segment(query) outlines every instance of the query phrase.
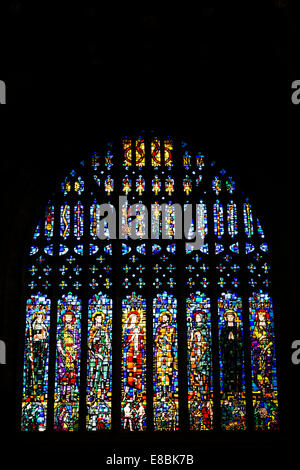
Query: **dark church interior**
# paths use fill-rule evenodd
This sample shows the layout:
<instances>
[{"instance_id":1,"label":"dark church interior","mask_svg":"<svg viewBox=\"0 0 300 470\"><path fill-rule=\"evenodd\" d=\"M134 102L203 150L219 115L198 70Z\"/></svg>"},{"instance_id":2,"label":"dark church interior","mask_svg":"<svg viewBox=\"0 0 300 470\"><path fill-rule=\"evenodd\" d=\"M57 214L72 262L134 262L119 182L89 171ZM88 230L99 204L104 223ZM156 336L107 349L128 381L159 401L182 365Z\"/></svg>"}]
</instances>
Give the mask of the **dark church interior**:
<instances>
[{"instance_id":1,"label":"dark church interior","mask_svg":"<svg viewBox=\"0 0 300 470\"><path fill-rule=\"evenodd\" d=\"M192 454L198 465L221 464L229 468L239 468L250 460L253 468L271 467L280 458L290 465L297 452L300 416L299 391L300 366L292 362L292 342L300 340L299 299L299 209L298 176L300 107L292 102L292 83L299 78L300 28L300 7L295 0L273 0L268 2L246 1L238 5L228 4L187 7L157 8L158 14L139 14L121 6L84 3L54 6L48 3L41 5L19 1L7 2L5 15L4 48L0 79L6 83L7 104L1 107L0 173L1 177L0 286L0 338L6 344L6 364L0 364L1 457L23 465L45 465L49 459L52 465L73 467L79 458L86 464L105 466L108 455ZM255 203L256 209L263 222L272 253L272 288L277 326L276 330L279 389L280 430L275 432L225 432L173 433L169 436L159 434L101 433L20 433L20 397L16 392L22 379L23 306L22 302L24 262L36 223L47 201L65 174L98 148L102 140L153 131L160 135L171 135L192 141L237 179L240 187Z\"/></svg>"}]
</instances>

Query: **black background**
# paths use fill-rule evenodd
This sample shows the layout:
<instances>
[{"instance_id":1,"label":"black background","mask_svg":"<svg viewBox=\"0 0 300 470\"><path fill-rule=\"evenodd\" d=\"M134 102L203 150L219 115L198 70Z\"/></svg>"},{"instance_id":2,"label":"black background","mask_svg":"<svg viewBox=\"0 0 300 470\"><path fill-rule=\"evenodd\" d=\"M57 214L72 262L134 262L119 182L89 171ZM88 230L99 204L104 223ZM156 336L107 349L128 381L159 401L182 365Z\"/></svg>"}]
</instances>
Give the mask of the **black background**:
<instances>
[{"instance_id":1,"label":"black background","mask_svg":"<svg viewBox=\"0 0 300 470\"><path fill-rule=\"evenodd\" d=\"M117 6L104 10L101 6L43 7L12 1L7 9L4 53L0 79L5 80L7 87L7 106L1 106L0 208L1 212L0 251L0 336L7 344L7 365L0 365L1 452L21 461L37 461L40 467L48 461L58 464L61 460L76 462L77 457L86 455L89 461L102 463L113 450L121 455L143 455L151 450L166 453L173 447L174 453L193 453L199 463L217 463L236 468L248 461L260 468L284 457L286 466L297 453L300 418L299 388L300 367L291 363L291 343L300 337L300 321L298 303L299 281L299 257L298 163L300 147L300 107L291 103L292 81L300 78L299 67L300 25L296 2L275 1L241 6L206 7L148 15L120 11ZM104 137L138 132L144 129L153 129L159 133L182 136L199 144L202 151L237 178L240 187L255 203L272 249L273 293L279 317L278 328L281 429L278 433L199 435L199 443L190 447L188 438L174 438L173 443L164 443L155 437L138 437L115 440L94 437L89 440L79 435L52 437L46 434L23 436L18 432L16 389L20 379L22 333L20 326L23 313L21 302L22 284L22 269L25 251L44 206L64 174L88 155Z\"/></svg>"}]
</instances>

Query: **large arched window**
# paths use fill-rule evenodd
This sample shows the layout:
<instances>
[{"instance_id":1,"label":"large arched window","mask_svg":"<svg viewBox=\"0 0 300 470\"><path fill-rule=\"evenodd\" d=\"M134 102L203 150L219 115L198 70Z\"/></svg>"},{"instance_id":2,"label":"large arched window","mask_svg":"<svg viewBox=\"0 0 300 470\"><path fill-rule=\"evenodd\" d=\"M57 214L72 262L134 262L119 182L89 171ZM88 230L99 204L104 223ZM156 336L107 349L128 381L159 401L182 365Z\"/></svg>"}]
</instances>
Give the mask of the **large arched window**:
<instances>
[{"instance_id":1,"label":"large arched window","mask_svg":"<svg viewBox=\"0 0 300 470\"><path fill-rule=\"evenodd\" d=\"M26 290L22 417L21 430L93 431L102 430L154 431L271 430L278 429L278 398L273 308L270 286L270 253L263 229L252 202L236 187L235 179L187 142L174 138L145 134L137 136L128 136L107 143L104 149L86 158L61 181L60 189L49 202L35 231L26 269Z\"/></svg>"}]
</instances>

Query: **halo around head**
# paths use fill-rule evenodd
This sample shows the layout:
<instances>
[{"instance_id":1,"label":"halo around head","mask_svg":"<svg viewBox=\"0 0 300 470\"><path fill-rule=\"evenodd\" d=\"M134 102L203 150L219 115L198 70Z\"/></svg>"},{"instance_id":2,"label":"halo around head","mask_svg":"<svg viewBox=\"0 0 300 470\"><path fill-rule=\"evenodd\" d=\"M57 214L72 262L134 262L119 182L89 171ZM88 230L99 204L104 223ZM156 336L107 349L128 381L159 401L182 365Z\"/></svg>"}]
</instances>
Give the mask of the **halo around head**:
<instances>
[{"instance_id":1,"label":"halo around head","mask_svg":"<svg viewBox=\"0 0 300 470\"><path fill-rule=\"evenodd\" d=\"M172 316L171 312L167 310L163 310L160 314L159 319L160 322L164 321L162 320L163 316L166 316L164 315L168 316L169 320L169 323L173 322L172 321Z\"/></svg>"}]
</instances>

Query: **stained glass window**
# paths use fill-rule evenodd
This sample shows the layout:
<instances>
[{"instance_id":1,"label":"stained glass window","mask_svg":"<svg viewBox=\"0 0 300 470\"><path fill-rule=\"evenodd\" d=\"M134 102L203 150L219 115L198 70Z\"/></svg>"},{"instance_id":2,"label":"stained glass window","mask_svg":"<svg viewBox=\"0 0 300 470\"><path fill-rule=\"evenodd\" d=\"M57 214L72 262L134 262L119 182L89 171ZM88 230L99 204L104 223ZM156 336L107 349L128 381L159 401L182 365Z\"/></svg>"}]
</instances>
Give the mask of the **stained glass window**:
<instances>
[{"instance_id":1,"label":"stained glass window","mask_svg":"<svg viewBox=\"0 0 300 470\"><path fill-rule=\"evenodd\" d=\"M74 236L78 239L80 239L82 237L83 233L83 214L84 210L83 205L79 202L75 205L74 210Z\"/></svg>"},{"instance_id":2,"label":"stained glass window","mask_svg":"<svg viewBox=\"0 0 300 470\"><path fill-rule=\"evenodd\" d=\"M54 411L54 429L64 431L73 431L78 430L79 410L80 361L81 353L81 302L76 295L69 294L65 295L58 301L57 314L57 331L56 354L55 383L55 391L54 396L55 400Z\"/></svg>"},{"instance_id":3,"label":"stained glass window","mask_svg":"<svg viewBox=\"0 0 300 470\"><path fill-rule=\"evenodd\" d=\"M24 279L25 316L24 359L21 401L21 430L30 431L143 432L148 431L237 431L256 430L270 431L279 429L276 331L277 313L273 305L271 285L271 255L262 215L257 215L254 203L240 192L236 179L192 145L178 138L146 132L140 135L131 135L103 143L100 150L94 152L62 178L58 193L51 198L33 230Z\"/></svg>"},{"instance_id":4,"label":"stained glass window","mask_svg":"<svg viewBox=\"0 0 300 470\"><path fill-rule=\"evenodd\" d=\"M153 380L154 394L153 398L154 402L154 430L178 430L178 358L177 329L176 316L177 318L177 303L174 297L165 292L155 297L153 303L153 337L154 363Z\"/></svg>"},{"instance_id":5,"label":"stained glass window","mask_svg":"<svg viewBox=\"0 0 300 470\"><path fill-rule=\"evenodd\" d=\"M48 386L49 348L49 338L50 320L51 302L48 298L39 293L30 297L27 301L26 308L26 319L25 340L24 363L22 414L22 430L41 431L46 429L47 408Z\"/></svg>"},{"instance_id":6,"label":"stained glass window","mask_svg":"<svg viewBox=\"0 0 300 470\"><path fill-rule=\"evenodd\" d=\"M223 429L234 429L241 430L246 429L246 412L245 389L244 352L243 347L244 343L243 332L242 307L242 299L229 291L221 295L218 300L219 324L220 371L221 409L221 425Z\"/></svg>"},{"instance_id":7,"label":"stained glass window","mask_svg":"<svg viewBox=\"0 0 300 470\"><path fill-rule=\"evenodd\" d=\"M157 167L161 165L161 157L160 140L156 138L152 138L151 143L151 155L152 165L155 167Z\"/></svg>"},{"instance_id":8,"label":"stained glass window","mask_svg":"<svg viewBox=\"0 0 300 470\"><path fill-rule=\"evenodd\" d=\"M136 140L136 164L138 167L142 167L145 166L145 142L143 138L140 138Z\"/></svg>"},{"instance_id":9,"label":"stained glass window","mask_svg":"<svg viewBox=\"0 0 300 470\"><path fill-rule=\"evenodd\" d=\"M122 305L122 342L123 346L122 363L122 399L121 403L122 411L122 425L124 429L135 430L142 430L146 428L146 412L145 414L146 403L146 304L145 300L134 294L124 299Z\"/></svg>"},{"instance_id":10,"label":"stained glass window","mask_svg":"<svg viewBox=\"0 0 300 470\"><path fill-rule=\"evenodd\" d=\"M210 299L203 293L198 290L195 294L191 294L187 299L187 324L188 340L187 344L188 366L188 393L189 421L190 429L195 431L206 430L211 430L213 425L213 402L212 349L211 316Z\"/></svg>"},{"instance_id":11,"label":"stained glass window","mask_svg":"<svg viewBox=\"0 0 300 470\"><path fill-rule=\"evenodd\" d=\"M272 299L267 293L260 291L253 294L249 299L250 330L251 352L253 402L255 429L265 430L268 429L276 429L277 421L278 391L277 385L276 364L274 333L274 325Z\"/></svg>"},{"instance_id":12,"label":"stained glass window","mask_svg":"<svg viewBox=\"0 0 300 470\"><path fill-rule=\"evenodd\" d=\"M111 423L112 385L112 308L112 300L106 295L101 293L95 294L89 302L88 319L88 349L87 372L87 430L111 429Z\"/></svg>"},{"instance_id":13,"label":"stained glass window","mask_svg":"<svg viewBox=\"0 0 300 470\"><path fill-rule=\"evenodd\" d=\"M50 202L46 209L45 226L45 234L48 240L50 240L52 236L53 238L54 219L54 207Z\"/></svg>"}]
</instances>

